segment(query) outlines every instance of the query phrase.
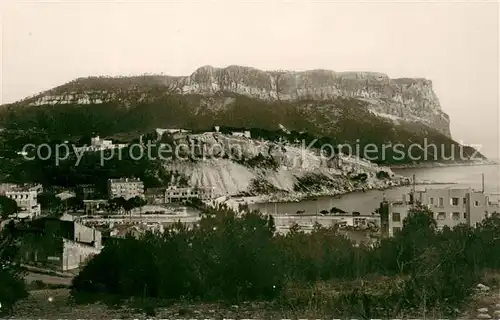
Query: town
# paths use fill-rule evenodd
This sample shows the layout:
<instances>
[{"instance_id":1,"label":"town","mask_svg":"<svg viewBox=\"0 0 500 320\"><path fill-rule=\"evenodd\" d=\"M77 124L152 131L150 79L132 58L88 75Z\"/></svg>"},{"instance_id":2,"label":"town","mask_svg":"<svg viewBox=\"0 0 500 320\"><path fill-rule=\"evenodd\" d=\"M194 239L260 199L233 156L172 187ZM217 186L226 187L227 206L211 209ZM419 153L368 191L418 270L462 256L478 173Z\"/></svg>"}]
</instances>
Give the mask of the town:
<instances>
[{"instance_id":1,"label":"town","mask_svg":"<svg viewBox=\"0 0 500 320\"><path fill-rule=\"evenodd\" d=\"M51 248L46 248L47 242L34 240L30 243L22 246L20 257L24 265L58 271L77 270L92 257L99 254L108 241L129 236L137 238L149 232L163 232L178 222L190 228L198 224L202 218L200 205L210 207L229 206L240 214L248 211L251 204L247 198L234 194L218 194L213 188L195 185L171 185L163 187L145 188L143 181L135 177L117 177L107 181L107 193L103 196L93 184L80 185L73 189L60 190L56 193L46 192L41 184L18 184L6 183L0 184L0 195L3 199L1 228L11 222L30 222L30 227L21 232L33 235L33 240L42 235L50 238ZM318 209L313 212L302 210L286 213L266 209L261 213L265 216L273 216L277 234L285 234L292 228L299 228L305 232L310 232L317 226L338 228L341 233L357 242L372 245L385 238L392 237L400 231L409 211L417 205L422 205L432 210L439 229L461 225L475 226L495 212L500 212L500 202L491 200L487 193L470 188L427 188L417 190L414 185L412 191L402 195L402 199L380 199L378 207L369 212L348 212L336 207ZM92 138L90 146L80 147L85 152L126 148L127 144L115 144L110 140L103 140L97 136ZM185 138L189 131L182 129L158 129L156 131L159 140L165 132L176 139ZM233 137L251 139L250 131L230 133ZM341 166L340 161L336 159L335 167ZM214 132L219 133L219 127L214 127Z\"/></svg>"},{"instance_id":2,"label":"town","mask_svg":"<svg viewBox=\"0 0 500 320\"><path fill-rule=\"evenodd\" d=\"M57 1L48 5L33 1L0 0L3 45L0 83L0 319L496 319L500 318L500 165L498 77L498 3L494 1L381 1Z\"/></svg>"}]
</instances>

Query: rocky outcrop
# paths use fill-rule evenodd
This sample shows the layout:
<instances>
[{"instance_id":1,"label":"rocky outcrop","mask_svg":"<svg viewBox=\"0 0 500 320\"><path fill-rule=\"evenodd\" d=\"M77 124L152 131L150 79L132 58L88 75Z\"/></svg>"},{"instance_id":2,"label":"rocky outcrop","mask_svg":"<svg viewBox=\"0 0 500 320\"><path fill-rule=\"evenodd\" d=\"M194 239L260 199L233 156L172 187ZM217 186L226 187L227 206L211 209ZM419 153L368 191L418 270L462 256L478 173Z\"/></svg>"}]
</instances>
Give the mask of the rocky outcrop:
<instances>
[{"instance_id":1,"label":"rocky outcrop","mask_svg":"<svg viewBox=\"0 0 500 320\"><path fill-rule=\"evenodd\" d=\"M31 105L60 104L70 103L83 104L97 104L112 100L121 101L125 104L151 99L146 89L156 88L163 91L181 94L196 94L211 96L228 92L268 101L284 101L307 100L325 101L341 97L357 98L368 102L371 110L380 116L388 115L407 120L421 122L450 137L449 116L443 112L430 80L415 78L390 79L386 74L370 72L337 72L325 70L315 70L299 72L289 71L264 71L249 67L233 66L219 68L205 66L198 69L189 76L182 77L160 76L147 76L114 78L98 77L78 79L28 100Z\"/></svg>"},{"instance_id":2,"label":"rocky outcrop","mask_svg":"<svg viewBox=\"0 0 500 320\"><path fill-rule=\"evenodd\" d=\"M217 133L206 133L204 134L188 134L176 140L176 146L182 146L183 153L180 148L175 148L180 151L179 159L172 161L166 161L164 165L166 170L178 172L189 178L190 185L212 189L215 195L220 196L247 193L262 195L262 190L254 190L255 184L266 185L269 189L293 198L309 195L330 195L341 194L358 190L378 188L387 188L405 183L405 178L394 175L389 168L381 167L361 159L341 154L339 161L319 156L317 150L308 149L301 146L285 145L270 142L230 136ZM380 179L376 176L381 170L388 173L389 177ZM302 179L312 180L307 186L299 186ZM365 181L359 181L354 178L366 174ZM258 158L257 166L250 160Z\"/></svg>"}]
</instances>

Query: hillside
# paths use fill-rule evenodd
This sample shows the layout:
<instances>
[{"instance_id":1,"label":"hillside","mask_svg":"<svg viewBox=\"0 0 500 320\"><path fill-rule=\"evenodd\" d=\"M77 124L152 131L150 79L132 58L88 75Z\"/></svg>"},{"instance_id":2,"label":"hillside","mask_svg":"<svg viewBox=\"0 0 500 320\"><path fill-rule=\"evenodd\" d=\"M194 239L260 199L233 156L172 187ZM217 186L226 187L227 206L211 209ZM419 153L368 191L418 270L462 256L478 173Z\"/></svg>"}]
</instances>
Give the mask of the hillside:
<instances>
[{"instance_id":1,"label":"hillside","mask_svg":"<svg viewBox=\"0 0 500 320\"><path fill-rule=\"evenodd\" d=\"M43 128L53 139L72 140L97 134L104 136L115 136L120 133L139 132L149 132L156 128L184 128L202 132L211 130L214 125L258 130L279 131L280 124L293 132L306 132L310 137L321 138L329 143L364 147L369 144L375 145L378 151L376 157L369 159L381 164L408 163L427 161L462 161L475 152L472 148L464 148L465 157L460 158L461 146L452 140L449 129L449 117L442 111L430 81L423 79L391 79L385 75L377 73L339 73L323 70L296 72L289 71L269 72L246 67L232 66L222 69L207 66L200 68L188 77L147 76L110 78L102 77L81 78L30 98L0 108L0 125L9 129ZM384 154L380 151L382 146L402 144L406 154L410 144L418 144L416 160L408 157L396 158L392 147ZM424 158L425 152L421 146L435 144L441 150Z\"/></svg>"},{"instance_id":2,"label":"hillside","mask_svg":"<svg viewBox=\"0 0 500 320\"><path fill-rule=\"evenodd\" d=\"M332 157L321 157L317 150L309 149L298 146L229 136L218 133L206 133L202 134L188 134L182 139L176 141L176 145L183 145L189 150L195 150L180 156L187 158L163 162L164 169L169 172L175 171L189 178L189 184L212 189L216 195L252 194L256 195L280 193L294 197L309 195L341 194L357 190L377 188L385 188L405 183L405 178L394 175L389 168L383 167L345 155L340 156L339 163ZM381 171L387 173L384 177L379 176ZM203 146L204 150L196 149L198 145Z\"/></svg>"},{"instance_id":3,"label":"hillside","mask_svg":"<svg viewBox=\"0 0 500 320\"><path fill-rule=\"evenodd\" d=\"M290 71L265 71L253 68L233 65L225 68L216 68L209 66L200 67L190 75L183 77L161 76L147 76L112 78L100 77L81 78L23 101L23 103L33 106L64 104L100 104L117 101L127 106L154 101L155 97L150 94L150 89L154 88L166 93L202 95L208 97L223 93L232 93L259 100L288 102L304 100L321 101L329 101L340 97L361 99L367 103L367 107L376 112L422 123L450 137L449 118L442 110L438 99L432 88L432 82L426 79L410 78L390 79L387 75L373 72L337 72L326 70L312 70L300 72Z\"/></svg>"}]
</instances>

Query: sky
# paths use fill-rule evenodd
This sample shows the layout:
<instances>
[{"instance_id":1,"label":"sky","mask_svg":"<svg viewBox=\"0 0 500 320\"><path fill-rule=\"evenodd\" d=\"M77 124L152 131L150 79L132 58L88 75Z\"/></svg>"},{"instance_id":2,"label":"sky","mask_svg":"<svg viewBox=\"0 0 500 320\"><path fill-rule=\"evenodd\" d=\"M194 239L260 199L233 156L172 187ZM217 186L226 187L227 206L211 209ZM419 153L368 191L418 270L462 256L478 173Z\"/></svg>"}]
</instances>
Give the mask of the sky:
<instances>
[{"instance_id":1,"label":"sky","mask_svg":"<svg viewBox=\"0 0 500 320\"><path fill-rule=\"evenodd\" d=\"M265 69L285 69L289 70L328 69L336 71L370 71L386 73L391 77L420 77L432 80L443 110L450 115L453 139L468 144L482 145L481 151L490 157L499 158L499 4L494 1L426 1L357 1L351 2L329 1L237 1L115 1L28 1L0 0L1 54L0 103L9 103L62 84L79 77L95 75L134 75L146 73L177 75L188 75L203 64L221 67L235 64Z\"/></svg>"}]
</instances>

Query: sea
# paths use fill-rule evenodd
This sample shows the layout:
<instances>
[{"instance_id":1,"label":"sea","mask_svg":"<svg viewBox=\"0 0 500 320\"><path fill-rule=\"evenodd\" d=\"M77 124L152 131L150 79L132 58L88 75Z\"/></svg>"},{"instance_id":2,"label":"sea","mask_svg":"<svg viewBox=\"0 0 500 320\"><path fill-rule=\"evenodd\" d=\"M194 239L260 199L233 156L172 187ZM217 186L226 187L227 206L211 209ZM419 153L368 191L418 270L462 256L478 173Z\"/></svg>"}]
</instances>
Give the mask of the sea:
<instances>
[{"instance_id":1,"label":"sea","mask_svg":"<svg viewBox=\"0 0 500 320\"><path fill-rule=\"evenodd\" d=\"M303 211L307 213L318 213L323 210L330 210L333 206L348 212L358 212L361 214L371 214L380 204L383 199L390 200L401 200L404 194L411 192L412 186L406 186L383 190L371 190L364 192L357 192L335 197L321 197L295 202L267 203L255 203L250 205L250 208L259 210L263 213L276 214L294 214L298 211ZM496 165L478 165L456 166L426 168L396 169L392 170L397 174L409 177L415 176L417 181L422 180L441 182L440 184L432 185L417 185L415 190L423 190L427 188L471 188L475 190L483 190L483 175L484 177L484 192L490 194L490 200L500 200L500 165Z\"/></svg>"}]
</instances>

